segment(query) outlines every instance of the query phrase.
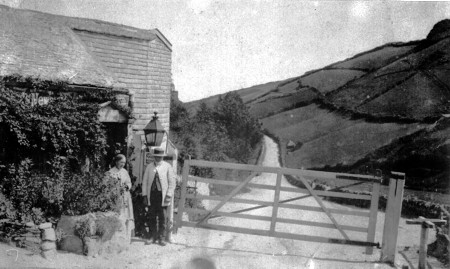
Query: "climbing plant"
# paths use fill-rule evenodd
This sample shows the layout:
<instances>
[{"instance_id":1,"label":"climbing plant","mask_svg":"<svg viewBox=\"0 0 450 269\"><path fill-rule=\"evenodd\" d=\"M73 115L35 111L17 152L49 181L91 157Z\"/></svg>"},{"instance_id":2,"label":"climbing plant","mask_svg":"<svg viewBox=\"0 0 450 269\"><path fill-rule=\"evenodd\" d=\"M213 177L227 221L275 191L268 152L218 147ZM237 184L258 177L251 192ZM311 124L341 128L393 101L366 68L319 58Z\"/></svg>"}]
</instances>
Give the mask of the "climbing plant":
<instances>
[{"instance_id":1,"label":"climbing plant","mask_svg":"<svg viewBox=\"0 0 450 269\"><path fill-rule=\"evenodd\" d=\"M119 107L111 90L99 89L74 93L65 83L44 81L17 76L3 77L0 84L0 146L0 191L8 202L14 206L16 218L23 219L40 218L32 215L56 215L64 212L73 213L80 213L92 210L104 210L115 208L117 194L111 195L115 186L104 184L100 168L108 147L105 128L98 118L99 104L108 101L115 107ZM44 104L36 104L31 101L30 95L37 92L47 95L48 102ZM82 166L90 166L90 175L82 175ZM75 179L87 179L87 183ZM78 186L74 186L72 182L77 182ZM80 186L86 189L78 191ZM122 109L129 114L130 110ZM74 195L76 189L78 194Z\"/></svg>"}]
</instances>

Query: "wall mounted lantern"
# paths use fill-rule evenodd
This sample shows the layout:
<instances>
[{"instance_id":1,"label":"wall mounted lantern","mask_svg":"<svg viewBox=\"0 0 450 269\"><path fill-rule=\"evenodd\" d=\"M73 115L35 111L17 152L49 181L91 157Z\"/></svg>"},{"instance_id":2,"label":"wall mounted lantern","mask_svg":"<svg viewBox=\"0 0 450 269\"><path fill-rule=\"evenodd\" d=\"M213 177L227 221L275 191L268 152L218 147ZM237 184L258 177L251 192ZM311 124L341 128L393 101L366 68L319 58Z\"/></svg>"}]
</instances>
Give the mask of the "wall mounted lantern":
<instances>
[{"instance_id":1,"label":"wall mounted lantern","mask_svg":"<svg viewBox=\"0 0 450 269\"><path fill-rule=\"evenodd\" d=\"M145 135L145 138L147 146L152 147L158 147L161 145L165 131L162 125L158 119L157 112L154 112L155 115L152 118L152 119L143 130Z\"/></svg>"}]
</instances>

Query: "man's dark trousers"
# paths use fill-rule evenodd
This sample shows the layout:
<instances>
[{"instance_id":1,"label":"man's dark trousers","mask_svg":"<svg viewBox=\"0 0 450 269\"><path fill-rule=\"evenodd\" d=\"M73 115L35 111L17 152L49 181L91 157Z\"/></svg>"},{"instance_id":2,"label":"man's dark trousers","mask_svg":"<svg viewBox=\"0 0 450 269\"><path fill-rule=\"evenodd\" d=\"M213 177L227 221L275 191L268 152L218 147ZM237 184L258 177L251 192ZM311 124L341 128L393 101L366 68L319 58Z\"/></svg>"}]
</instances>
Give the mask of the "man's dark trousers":
<instances>
[{"instance_id":1,"label":"man's dark trousers","mask_svg":"<svg viewBox=\"0 0 450 269\"><path fill-rule=\"evenodd\" d=\"M166 226L166 217L167 207L162 206L162 192L157 190L151 191L150 200L149 214L150 216L149 227L152 232L153 237L153 241L162 240L165 234Z\"/></svg>"}]
</instances>

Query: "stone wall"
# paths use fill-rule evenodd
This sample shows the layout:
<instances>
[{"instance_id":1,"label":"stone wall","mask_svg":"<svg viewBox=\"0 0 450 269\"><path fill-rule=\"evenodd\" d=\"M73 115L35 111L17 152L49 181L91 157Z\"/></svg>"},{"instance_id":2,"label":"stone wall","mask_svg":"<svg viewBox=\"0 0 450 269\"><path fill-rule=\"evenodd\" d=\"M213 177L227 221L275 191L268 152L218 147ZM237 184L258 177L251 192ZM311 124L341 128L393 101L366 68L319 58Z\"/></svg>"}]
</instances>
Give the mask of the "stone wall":
<instances>
[{"instance_id":1,"label":"stone wall","mask_svg":"<svg viewBox=\"0 0 450 269\"><path fill-rule=\"evenodd\" d=\"M134 95L134 106L133 110L136 120L133 124L133 129L141 130L150 121L154 111L158 112L159 119L166 130L169 129L170 98L172 81L171 64L171 50L157 37L151 40L131 37L119 36L87 31L74 30L86 46L92 53L117 79L120 84Z\"/></svg>"},{"instance_id":2,"label":"stone wall","mask_svg":"<svg viewBox=\"0 0 450 269\"><path fill-rule=\"evenodd\" d=\"M1 241L7 241L10 245L24 248L35 254L41 254L44 258L51 259L57 255L56 246L56 234L51 223L43 223L39 225L35 225L32 221L24 224L9 222L2 222L0 226L1 231L0 236ZM8 232L4 233L6 229Z\"/></svg>"}]
</instances>

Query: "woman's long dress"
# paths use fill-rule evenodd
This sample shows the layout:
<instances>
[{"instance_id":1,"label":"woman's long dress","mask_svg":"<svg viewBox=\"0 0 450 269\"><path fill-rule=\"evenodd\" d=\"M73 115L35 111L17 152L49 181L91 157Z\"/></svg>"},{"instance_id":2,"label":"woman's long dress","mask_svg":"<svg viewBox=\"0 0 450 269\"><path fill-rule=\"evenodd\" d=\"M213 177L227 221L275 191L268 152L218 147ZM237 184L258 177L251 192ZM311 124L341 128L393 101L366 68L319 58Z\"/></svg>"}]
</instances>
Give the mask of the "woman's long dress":
<instances>
[{"instance_id":1,"label":"woman's long dress","mask_svg":"<svg viewBox=\"0 0 450 269\"><path fill-rule=\"evenodd\" d=\"M123 205L120 211L120 218L125 222L127 237L129 239L131 239L131 233L134 228L135 230L134 219L133 208L131 196L130 191L132 183L128 173L124 168L118 169L114 167L109 170L110 177L120 180L121 184L128 186L128 190L124 191L123 196Z\"/></svg>"}]
</instances>

